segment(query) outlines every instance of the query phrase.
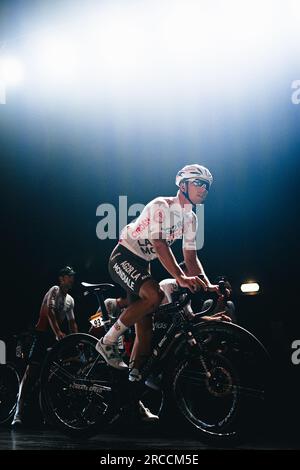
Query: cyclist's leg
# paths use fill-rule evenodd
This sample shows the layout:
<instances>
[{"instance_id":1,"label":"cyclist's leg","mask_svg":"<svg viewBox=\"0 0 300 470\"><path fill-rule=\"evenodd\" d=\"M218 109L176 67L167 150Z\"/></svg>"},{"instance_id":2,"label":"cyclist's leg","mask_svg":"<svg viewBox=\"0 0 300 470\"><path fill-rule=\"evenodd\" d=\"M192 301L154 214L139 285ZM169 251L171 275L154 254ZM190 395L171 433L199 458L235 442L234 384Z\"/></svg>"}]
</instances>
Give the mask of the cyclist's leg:
<instances>
[{"instance_id":1,"label":"cyclist's leg","mask_svg":"<svg viewBox=\"0 0 300 470\"><path fill-rule=\"evenodd\" d=\"M117 342L119 337L131 326L143 318L148 314L156 310L159 306L164 295L159 286L158 282L148 278L142 285L139 291L139 294L141 298L126 308L119 318L110 329L104 337L100 339L96 346L97 351L101 354L108 364L118 369L123 369L128 367L121 358L117 348ZM143 327L145 328L146 323L143 323Z\"/></svg>"},{"instance_id":2,"label":"cyclist's leg","mask_svg":"<svg viewBox=\"0 0 300 470\"><path fill-rule=\"evenodd\" d=\"M27 399L30 391L38 377L40 372L42 362L45 356L48 344L49 344L49 335L45 332L36 331L31 348L29 355L28 364L20 384L18 397L16 409L13 421L11 426L21 425L23 418L24 406Z\"/></svg>"},{"instance_id":3,"label":"cyclist's leg","mask_svg":"<svg viewBox=\"0 0 300 470\"><path fill-rule=\"evenodd\" d=\"M130 358L129 381L136 383L141 380L141 376L140 372L141 368L151 353L151 347L153 331L153 319L152 314L148 314L139 319L135 324L135 338L133 347ZM138 419L148 423L158 423L159 417L151 412L140 399L135 407L135 411L137 414ZM134 303L130 304L133 306L142 299L137 299ZM160 305L161 300L157 299Z\"/></svg>"},{"instance_id":4,"label":"cyclist's leg","mask_svg":"<svg viewBox=\"0 0 300 470\"><path fill-rule=\"evenodd\" d=\"M112 279L125 289L128 293L137 295L138 300L127 307L122 313L119 318L104 337L97 344L96 348L108 363L114 367L123 369L126 366L121 359L116 346L119 337L130 327L146 315L156 310L160 304L164 295L160 288L159 283L153 279L149 271L149 264L140 258L130 252L122 246L117 245L110 258L108 267Z\"/></svg>"},{"instance_id":5,"label":"cyclist's leg","mask_svg":"<svg viewBox=\"0 0 300 470\"><path fill-rule=\"evenodd\" d=\"M160 288L159 283L153 279L147 279L141 286L138 294L140 298L135 302L130 305L124 310L120 316L120 319L124 325L128 327L136 323L144 317L158 309L164 296L163 292Z\"/></svg>"},{"instance_id":6,"label":"cyclist's leg","mask_svg":"<svg viewBox=\"0 0 300 470\"><path fill-rule=\"evenodd\" d=\"M131 353L129 365L129 378L130 382L138 383L141 379L140 369L150 355L151 353L151 348L153 329L153 321L152 314L148 314L140 319L135 325L135 338L133 347ZM158 423L159 417L151 412L144 404L141 400L138 400L133 409L134 413L138 419L148 423ZM138 296L128 294L128 303L129 305L139 300Z\"/></svg>"},{"instance_id":7,"label":"cyclist's leg","mask_svg":"<svg viewBox=\"0 0 300 470\"><path fill-rule=\"evenodd\" d=\"M135 325L135 330L136 334L134 343L130 358L130 363L131 369L140 370L142 366L146 359L150 356L151 352L152 330L152 315L147 315L138 321Z\"/></svg>"},{"instance_id":8,"label":"cyclist's leg","mask_svg":"<svg viewBox=\"0 0 300 470\"><path fill-rule=\"evenodd\" d=\"M105 344L116 344L119 337L123 334L126 329L135 324L145 316L155 311L159 306L164 295L159 286L159 283L153 279L147 279L141 286L138 294L140 298L135 302L128 306L122 313L119 318L104 337L102 342Z\"/></svg>"},{"instance_id":9,"label":"cyclist's leg","mask_svg":"<svg viewBox=\"0 0 300 470\"><path fill-rule=\"evenodd\" d=\"M111 254L108 265L109 272L113 280L119 284L130 296L134 295L137 299L123 311L119 318L103 339L103 343L114 345L120 336L125 332L127 328L133 325L148 313L152 313L160 304L164 295L157 281L151 277L149 267L149 263L128 250L121 245L117 245Z\"/></svg>"},{"instance_id":10,"label":"cyclist's leg","mask_svg":"<svg viewBox=\"0 0 300 470\"><path fill-rule=\"evenodd\" d=\"M133 302L122 314L104 338L97 343L96 348L97 350L111 366L122 369L126 366L121 358L116 345L118 339L129 327L145 318L148 313L152 313L159 306L164 295L160 288L158 282L153 279L149 271L149 264L140 259L121 247L117 245L110 258L108 267L112 279L120 285L127 292L129 302ZM141 342L139 339L139 332L147 342L147 335L151 334L152 327L146 319L136 329L138 337L134 349L135 359L138 360L138 354L142 354L145 349L148 352L151 347L151 336L149 340L149 344L141 348ZM158 417L154 415L139 401L136 404L136 409L142 420L150 422L157 421ZM150 333L145 331L150 328ZM102 342L106 339L107 343Z\"/></svg>"},{"instance_id":11,"label":"cyclist's leg","mask_svg":"<svg viewBox=\"0 0 300 470\"><path fill-rule=\"evenodd\" d=\"M40 369L40 364L31 363L27 365L26 369L19 387L19 391L16 408L15 414L12 422L12 426L19 424L22 424L23 415L25 402L28 397L28 394L31 388L34 384L38 377Z\"/></svg>"}]
</instances>

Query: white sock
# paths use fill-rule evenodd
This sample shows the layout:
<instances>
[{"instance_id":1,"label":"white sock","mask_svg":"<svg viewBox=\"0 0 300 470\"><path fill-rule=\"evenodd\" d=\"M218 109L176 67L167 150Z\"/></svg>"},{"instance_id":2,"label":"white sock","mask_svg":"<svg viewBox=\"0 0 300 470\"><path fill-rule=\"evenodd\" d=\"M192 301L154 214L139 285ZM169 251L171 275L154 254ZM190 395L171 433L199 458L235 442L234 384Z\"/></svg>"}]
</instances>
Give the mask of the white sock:
<instances>
[{"instance_id":1,"label":"white sock","mask_svg":"<svg viewBox=\"0 0 300 470\"><path fill-rule=\"evenodd\" d=\"M126 326L118 319L106 334L103 338L103 344L115 344L120 336L129 328Z\"/></svg>"}]
</instances>

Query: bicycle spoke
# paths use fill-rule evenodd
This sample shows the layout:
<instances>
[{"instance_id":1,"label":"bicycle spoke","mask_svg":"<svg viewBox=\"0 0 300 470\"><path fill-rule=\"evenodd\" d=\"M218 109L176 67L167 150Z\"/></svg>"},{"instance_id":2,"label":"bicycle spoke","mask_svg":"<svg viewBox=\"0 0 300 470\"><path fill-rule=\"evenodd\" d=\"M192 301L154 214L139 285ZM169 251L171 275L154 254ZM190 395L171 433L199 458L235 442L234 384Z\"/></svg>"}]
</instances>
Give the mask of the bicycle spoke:
<instances>
[{"instance_id":1,"label":"bicycle spoke","mask_svg":"<svg viewBox=\"0 0 300 470\"><path fill-rule=\"evenodd\" d=\"M255 388L238 384L226 384L227 388L232 390L233 392L236 391L241 395L261 399L265 399L265 391L260 389ZM196 386L200 387L207 382L207 377L205 373L188 371L182 374L181 375L180 379L186 379L191 386Z\"/></svg>"},{"instance_id":2,"label":"bicycle spoke","mask_svg":"<svg viewBox=\"0 0 300 470\"><path fill-rule=\"evenodd\" d=\"M59 379L62 383L68 384L76 380L75 376L71 374L67 371L61 365L56 362L53 362L50 368L49 379L51 379L53 375L54 376Z\"/></svg>"}]
</instances>

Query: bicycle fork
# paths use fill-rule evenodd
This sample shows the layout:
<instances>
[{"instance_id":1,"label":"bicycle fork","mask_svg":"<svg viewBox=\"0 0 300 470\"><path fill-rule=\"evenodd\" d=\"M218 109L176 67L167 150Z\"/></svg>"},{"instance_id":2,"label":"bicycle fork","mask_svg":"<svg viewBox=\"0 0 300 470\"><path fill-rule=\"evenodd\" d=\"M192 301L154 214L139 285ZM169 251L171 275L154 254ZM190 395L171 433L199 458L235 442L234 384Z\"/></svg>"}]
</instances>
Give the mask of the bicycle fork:
<instances>
[{"instance_id":1,"label":"bicycle fork","mask_svg":"<svg viewBox=\"0 0 300 470\"><path fill-rule=\"evenodd\" d=\"M185 333L185 337L186 335L187 342L190 346L193 352L195 352L199 358L201 364L203 368L205 375L208 379L211 378L211 374L207 367L207 366L204 359L203 349L201 345L195 338L193 334L190 330L186 330Z\"/></svg>"}]
</instances>

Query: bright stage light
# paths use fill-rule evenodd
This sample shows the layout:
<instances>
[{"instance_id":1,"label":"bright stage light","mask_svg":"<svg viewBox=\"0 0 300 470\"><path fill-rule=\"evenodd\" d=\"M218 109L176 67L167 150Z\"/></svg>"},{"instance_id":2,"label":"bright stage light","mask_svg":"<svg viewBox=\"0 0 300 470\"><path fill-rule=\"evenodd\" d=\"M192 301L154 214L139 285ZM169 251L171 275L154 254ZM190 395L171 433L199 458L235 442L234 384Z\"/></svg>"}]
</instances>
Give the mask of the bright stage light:
<instances>
[{"instance_id":1,"label":"bright stage light","mask_svg":"<svg viewBox=\"0 0 300 470\"><path fill-rule=\"evenodd\" d=\"M289 46L291 25L290 16L295 11L298 0L277 1L273 0L253 0L246 2L239 0L113 0L94 1L86 0L84 7L79 3L53 13L52 23L45 20L42 29L38 21L35 29L39 32L30 36L23 49L26 63L29 56L31 76L40 87L33 86L34 93L46 90L50 100L52 90L63 92L65 97L80 99L87 96L91 103L102 99L121 116L122 109L128 110L137 108L151 114L152 107L155 113L158 108L174 111L176 107L183 112L201 102L201 109L205 109L206 103L221 93L224 98L237 100L246 94L246 85L251 82L251 88L261 87L262 80L275 69L279 70L282 62L288 61L287 55L295 51ZM294 32L293 39L300 36L298 30Z\"/></svg>"},{"instance_id":2,"label":"bright stage light","mask_svg":"<svg viewBox=\"0 0 300 470\"><path fill-rule=\"evenodd\" d=\"M174 62L181 66L187 66L205 74L206 67L220 71L225 65L239 69L239 73L243 73L242 64L250 65L254 59L260 60L262 54L266 56L270 49L275 31L271 0L253 0L249 2L242 2L238 0L229 0L217 2L206 0L201 1L195 0L175 1L164 19L163 26L163 35L166 47Z\"/></svg>"},{"instance_id":3,"label":"bright stage light","mask_svg":"<svg viewBox=\"0 0 300 470\"><path fill-rule=\"evenodd\" d=\"M78 72L80 65L80 46L78 45L78 41L74 41L69 35L54 35L52 36L42 36L39 40L38 44L35 48L35 59L37 72L41 79L48 83L72 83Z\"/></svg>"},{"instance_id":4,"label":"bright stage light","mask_svg":"<svg viewBox=\"0 0 300 470\"><path fill-rule=\"evenodd\" d=\"M254 0L247 2L236 0L217 1L207 0L154 0L135 2L116 2L94 12L84 24L88 30L86 55L91 57L95 74L101 78L109 88L114 89L120 94L131 93L137 96L140 92L150 99L152 94L166 102L169 98L176 101L183 97L179 90L184 91L185 97L199 95L204 92L204 86L223 85L228 93L244 80L263 74L273 57L273 50L280 35L279 18L272 11L272 0Z\"/></svg>"},{"instance_id":5,"label":"bright stage light","mask_svg":"<svg viewBox=\"0 0 300 470\"><path fill-rule=\"evenodd\" d=\"M254 295L258 293L260 289L260 288L259 284L255 282L250 281L245 283L244 282L241 286L241 289L242 293L250 295Z\"/></svg>"},{"instance_id":6,"label":"bright stage light","mask_svg":"<svg viewBox=\"0 0 300 470\"><path fill-rule=\"evenodd\" d=\"M6 56L0 59L0 77L2 82L7 86L13 85L12 86L20 84L24 79L24 69L22 63L17 59L13 57Z\"/></svg>"}]
</instances>

